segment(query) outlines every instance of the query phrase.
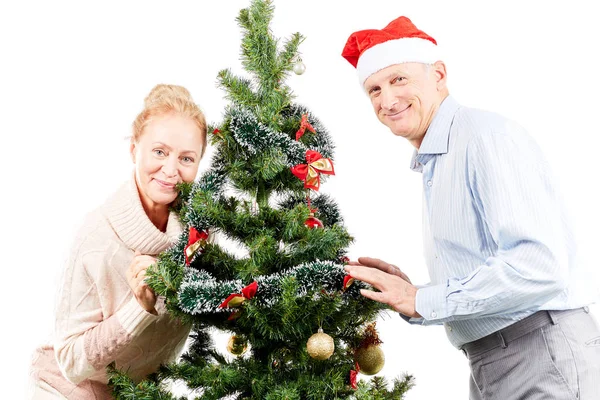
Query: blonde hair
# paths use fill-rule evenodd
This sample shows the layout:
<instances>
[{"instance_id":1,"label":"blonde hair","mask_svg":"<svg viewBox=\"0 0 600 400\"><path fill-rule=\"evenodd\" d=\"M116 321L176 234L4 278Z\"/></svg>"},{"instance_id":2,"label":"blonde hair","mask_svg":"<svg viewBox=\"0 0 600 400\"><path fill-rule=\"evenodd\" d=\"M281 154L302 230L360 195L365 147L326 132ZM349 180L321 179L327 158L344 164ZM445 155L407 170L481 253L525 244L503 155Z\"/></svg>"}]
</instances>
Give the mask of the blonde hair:
<instances>
[{"instance_id":1,"label":"blonde hair","mask_svg":"<svg viewBox=\"0 0 600 400\"><path fill-rule=\"evenodd\" d=\"M143 133L144 128L153 118L169 114L177 114L182 116L191 118L197 125L201 132L203 144L200 157L202 157L206 148L206 144L207 126L204 114L194 102L188 90L182 86L165 84L157 84L146 97L144 101L144 108L133 122L133 127L132 142L137 142Z\"/></svg>"}]
</instances>

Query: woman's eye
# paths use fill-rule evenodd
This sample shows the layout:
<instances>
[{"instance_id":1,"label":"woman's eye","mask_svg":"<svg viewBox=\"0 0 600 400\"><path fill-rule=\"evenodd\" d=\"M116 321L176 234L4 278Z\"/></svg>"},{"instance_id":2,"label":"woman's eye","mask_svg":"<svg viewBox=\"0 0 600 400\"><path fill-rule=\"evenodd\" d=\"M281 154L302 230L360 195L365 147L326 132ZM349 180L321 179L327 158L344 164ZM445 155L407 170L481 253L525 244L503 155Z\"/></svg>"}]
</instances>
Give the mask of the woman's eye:
<instances>
[{"instance_id":1,"label":"woman's eye","mask_svg":"<svg viewBox=\"0 0 600 400\"><path fill-rule=\"evenodd\" d=\"M193 163L194 161L194 159L190 157L183 157L182 160L184 163Z\"/></svg>"},{"instance_id":2,"label":"woman's eye","mask_svg":"<svg viewBox=\"0 0 600 400\"><path fill-rule=\"evenodd\" d=\"M163 150L159 149L156 149L152 151L158 156L164 156L165 154Z\"/></svg>"}]
</instances>

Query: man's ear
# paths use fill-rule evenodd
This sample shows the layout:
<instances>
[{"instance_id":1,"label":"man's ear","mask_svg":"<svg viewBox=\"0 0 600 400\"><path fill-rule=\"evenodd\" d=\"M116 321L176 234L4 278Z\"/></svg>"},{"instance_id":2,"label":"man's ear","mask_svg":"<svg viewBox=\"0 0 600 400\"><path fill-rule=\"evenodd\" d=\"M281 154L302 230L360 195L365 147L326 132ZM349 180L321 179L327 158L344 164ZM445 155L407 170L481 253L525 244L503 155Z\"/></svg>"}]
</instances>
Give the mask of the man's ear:
<instances>
[{"instance_id":1,"label":"man's ear","mask_svg":"<svg viewBox=\"0 0 600 400\"><path fill-rule=\"evenodd\" d=\"M441 61L438 61L433 64L433 73L435 74L436 82L436 86L439 92L446 89L446 82L447 76L445 63Z\"/></svg>"}]
</instances>

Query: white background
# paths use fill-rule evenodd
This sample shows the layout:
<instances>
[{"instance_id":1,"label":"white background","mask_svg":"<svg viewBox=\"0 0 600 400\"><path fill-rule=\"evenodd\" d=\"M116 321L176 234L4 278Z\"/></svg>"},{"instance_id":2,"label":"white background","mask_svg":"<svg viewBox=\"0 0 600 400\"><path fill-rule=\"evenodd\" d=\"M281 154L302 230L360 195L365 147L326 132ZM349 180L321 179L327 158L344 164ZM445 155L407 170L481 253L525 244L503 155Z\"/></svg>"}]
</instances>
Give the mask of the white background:
<instances>
[{"instance_id":1,"label":"white background","mask_svg":"<svg viewBox=\"0 0 600 400\"><path fill-rule=\"evenodd\" d=\"M215 86L218 69L227 68L242 72L238 57L240 33L234 19L249 0L193 1L64 2L3 2L0 8L0 101L2 234L1 285L3 292L1 377L6 398L23 398L29 362L33 349L51 334L56 286L74 233L84 214L100 203L131 171L126 137L147 93L156 83L172 83L186 86L212 122L219 122L224 105L223 92ZM303 76L292 75L288 81L300 102L310 107L330 131L337 146L335 163L336 173L321 189L337 198L348 228L356 238L350 256L371 255L400 265L416 283L426 283L427 275L422 256L420 175L408 170L412 147L379 124L358 84L354 69L339 55L349 34L358 29L381 28L397 16L408 15L416 25L435 38L444 51L451 94L462 104L499 112L522 123L540 143L552 165L572 215L586 264L594 271L598 268L596 252L600 221L597 152L600 145L598 123L599 72L596 57L600 32L590 1L417 1L282 1L277 1L273 31L282 38L298 30L307 37L300 50L307 68ZM417 385L406 398L410 400L442 398L467 399L468 387L467 359L447 342L442 327L411 327L394 314L378 323L386 356L385 376L392 377L405 371L415 375Z\"/></svg>"}]
</instances>

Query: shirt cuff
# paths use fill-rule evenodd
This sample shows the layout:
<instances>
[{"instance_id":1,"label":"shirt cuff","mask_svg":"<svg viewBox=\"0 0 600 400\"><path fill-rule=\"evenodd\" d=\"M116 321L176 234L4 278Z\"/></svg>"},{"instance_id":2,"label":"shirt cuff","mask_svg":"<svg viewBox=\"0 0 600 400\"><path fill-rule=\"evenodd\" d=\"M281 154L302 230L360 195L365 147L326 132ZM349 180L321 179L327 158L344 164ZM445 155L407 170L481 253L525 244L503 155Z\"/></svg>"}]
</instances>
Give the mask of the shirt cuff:
<instances>
[{"instance_id":1,"label":"shirt cuff","mask_svg":"<svg viewBox=\"0 0 600 400\"><path fill-rule=\"evenodd\" d=\"M415 300L415 309L424 319L423 324L431 323L440 323L444 321L439 321L449 317L446 302L447 285L441 284L442 285L437 285L420 288L417 292Z\"/></svg>"},{"instance_id":2,"label":"shirt cuff","mask_svg":"<svg viewBox=\"0 0 600 400\"><path fill-rule=\"evenodd\" d=\"M415 325L422 325L424 320L422 319L424 318L412 318L401 313L399 313L400 317L404 320L410 324Z\"/></svg>"},{"instance_id":3,"label":"shirt cuff","mask_svg":"<svg viewBox=\"0 0 600 400\"><path fill-rule=\"evenodd\" d=\"M134 296L120 309L115 313L122 327L130 334L135 336L137 334L141 332L158 317L148 312L141 307L136 298Z\"/></svg>"}]
</instances>

